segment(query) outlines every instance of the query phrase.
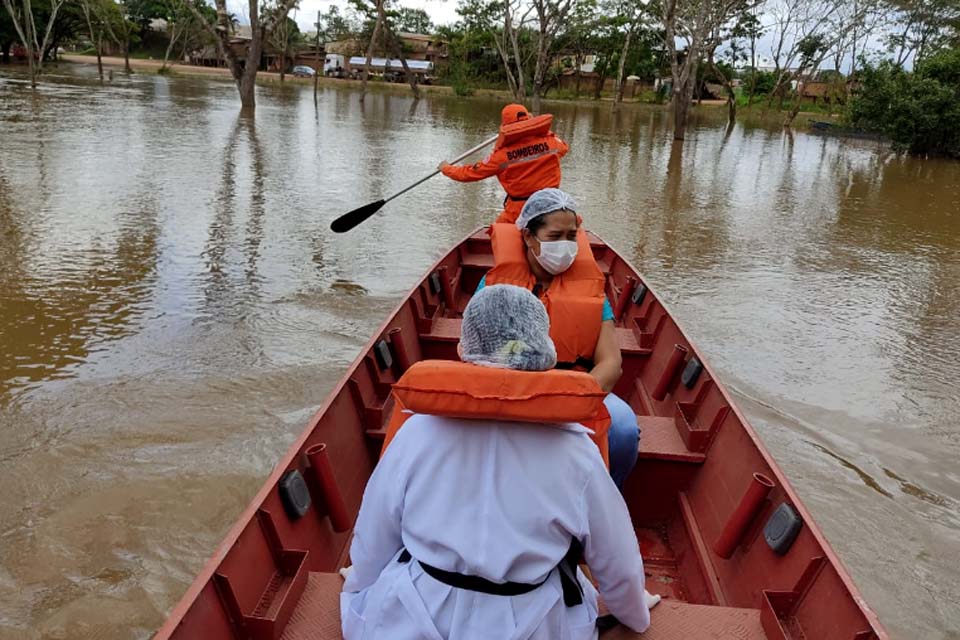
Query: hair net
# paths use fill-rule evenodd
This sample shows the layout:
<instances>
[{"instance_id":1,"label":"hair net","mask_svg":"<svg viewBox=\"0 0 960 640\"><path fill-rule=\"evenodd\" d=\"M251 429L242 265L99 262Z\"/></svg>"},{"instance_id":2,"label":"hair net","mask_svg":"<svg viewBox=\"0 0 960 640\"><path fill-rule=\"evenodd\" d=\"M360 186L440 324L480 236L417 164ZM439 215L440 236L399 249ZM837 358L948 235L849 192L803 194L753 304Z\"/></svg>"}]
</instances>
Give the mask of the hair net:
<instances>
[{"instance_id":1,"label":"hair net","mask_svg":"<svg viewBox=\"0 0 960 640\"><path fill-rule=\"evenodd\" d=\"M576 204L571 195L557 188L546 188L535 192L526 201L516 222L517 227L522 230L526 228L530 221L542 215L565 209L576 213Z\"/></svg>"},{"instance_id":2,"label":"hair net","mask_svg":"<svg viewBox=\"0 0 960 640\"><path fill-rule=\"evenodd\" d=\"M549 319L543 303L526 289L511 285L491 285L482 289L474 295L464 310L460 342L460 352L462 361L486 366L534 371L550 370L556 363L556 351L549 334Z\"/></svg>"}]
</instances>

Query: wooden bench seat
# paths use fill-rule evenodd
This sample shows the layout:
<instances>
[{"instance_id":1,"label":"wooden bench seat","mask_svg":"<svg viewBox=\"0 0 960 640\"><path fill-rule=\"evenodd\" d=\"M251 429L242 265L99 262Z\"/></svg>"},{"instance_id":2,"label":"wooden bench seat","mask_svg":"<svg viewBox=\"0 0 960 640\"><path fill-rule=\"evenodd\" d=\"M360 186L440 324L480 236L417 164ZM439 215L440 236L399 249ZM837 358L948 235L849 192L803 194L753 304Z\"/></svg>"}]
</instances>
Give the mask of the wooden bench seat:
<instances>
[{"instance_id":1,"label":"wooden bench seat","mask_svg":"<svg viewBox=\"0 0 960 640\"><path fill-rule=\"evenodd\" d=\"M494 265L493 254L477 253L465 253L460 260L461 267L465 269L481 270L485 271L491 269ZM596 263L605 277L610 275L610 266L605 260L601 260Z\"/></svg>"},{"instance_id":2,"label":"wooden bench seat","mask_svg":"<svg viewBox=\"0 0 960 640\"><path fill-rule=\"evenodd\" d=\"M455 342L459 341L462 320L458 318L449 318L439 317L434 319L430 332L420 334L421 340L437 342ZM633 330L629 328L617 327L615 330L618 344L624 356L640 356L649 355L650 350L641 347Z\"/></svg>"},{"instance_id":3,"label":"wooden bench seat","mask_svg":"<svg viewBox=\"0 0 960 640\"><path fill-rule=\"evenodd\" d=\"M700 464L706 459L705 454L693 452L688 450L676 427L674 418L638 415L638 424L641 430L639 460L649 459Z\"/></svg>"},{"instance_id":4,"label":"wooden bench seat","mask_svg":"<svg viewBox=\"0 0 960 640\"><path fill-rule=\"evenodd\" d=\"M761 626L759 610L701 605L672 600L663 600L652 612L652 623L650 629L641 636L633 633L621 625L602 634L603 640L626 640L635 638L642 640L762 640L766 638ZM281 637L282 640L341 640L339 597L343 582L338 573L315 573L309 573L307 585L295 610Z\"/></svg>"}]
</instances>

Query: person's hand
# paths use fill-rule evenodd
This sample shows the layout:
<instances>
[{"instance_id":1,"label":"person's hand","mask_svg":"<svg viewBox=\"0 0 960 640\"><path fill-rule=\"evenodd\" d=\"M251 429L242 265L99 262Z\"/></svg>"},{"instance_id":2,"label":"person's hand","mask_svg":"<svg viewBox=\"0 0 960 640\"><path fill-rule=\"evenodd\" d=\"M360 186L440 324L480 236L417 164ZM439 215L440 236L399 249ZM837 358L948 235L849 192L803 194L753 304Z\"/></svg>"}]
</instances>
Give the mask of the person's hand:
<instances>
[{"instance_id":1,"label":"person's hand","mask_svg":"<svg viewBox=\"0 0 960 640\"><path fill-rule=\"evenodd\" d=\"M441 161L438 166L437 168L440 172L444 170L444 168L451 166L450 164L445 161Z\"/></svg>"},{"instance_id":2,"label":"person's hand","mask_svg":"<svg viewBox=\"0 0 960 640\"><path fill-rule=\"evenodd\" d=\"M350 575L353 569L352 565L339 569L339 573L345 581Z\"/></svg>"},{"instance_id":3,"label":"person's hand","mask_svg":"<svg viewBox=\"0 0 960 640\"><path fill-rule=\"evenodd\" d=\"M661 596L657 595L651 594L645 590L644 597L647 608L651 609L657 605L661 600Z\"/></svg>"}]
</instances>

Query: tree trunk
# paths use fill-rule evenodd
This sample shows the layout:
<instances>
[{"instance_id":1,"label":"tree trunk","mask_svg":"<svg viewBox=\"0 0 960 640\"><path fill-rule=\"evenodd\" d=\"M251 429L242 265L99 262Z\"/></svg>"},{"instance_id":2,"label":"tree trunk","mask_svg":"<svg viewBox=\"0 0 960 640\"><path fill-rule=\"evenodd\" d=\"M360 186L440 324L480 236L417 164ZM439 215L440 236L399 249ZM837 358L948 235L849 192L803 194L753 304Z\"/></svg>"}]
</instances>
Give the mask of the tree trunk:
<instances>
[{"instance_id":1,"label":"tree trunk","mask_svg":"<svg viewBox=\"0 0 960 640\"><path fill-rule=\"evenodd\" d=\"M368 46L362 81L361 90L360 103L364 102L367 90L367 85L374 48L382 27L380 6L384 0L377 0L378 6L377 17L372 35Z\"/></svg>"},{"instance_id":2,"label":"tree trunk","mask_svg":"<svg viewBox=\"0 0 960 640\"><path fill-rule=\"evenodd\" d=\"M170 55L178 37L179 37L176 31L176 23L173 23L171 30L171 35L170 40L166 49L162 66L160 71L165 71L167 68Z\"/></svg>"},{"instance_id":3,"label":"tree trunk","mask_svg":"<svg viewBox=\"0 0 960 640\"><path fill-rule=\"evenodd\" d=\"M623 99L625 84L625 70L626 58L628 53L633 32L632 27L627 31L618 66L616 89L616 93L614 103L614 110L618 109Z\"/></svg>"},{"instance_id":4,"label":"tree trunk","mask_svg":"<svg viewBox=\"0 0 960 640\"><path fill-rule=\"evenodd\" d=\"M0 43L0 63L5 64L9 64L10 60L10 50L12 46L12 41Z\"/></svg>"},{"instance_id":5,"label":"tree trunk","mask_svg":"<svg viewBox=\"0 0 960 640\"><path fill-rule=\"evenodd\" d=\"M416 76L410 70L404 52L403 54L402 45L399 39L390 28L386 21L385 12L382 18L384 25L384 31L388 38L391 44L391 48L400 60L406 78L417 101L421 98L417 82ZM383 11L383 3L379 6Z\"/></svg>"},{"instance_id":6,"label":"tree trunk","mask_svg":"<svg viewBox=\"0 0 960 640\"><path fill-rule=\"evenodd\" d=\"M674 140L684 140L689 107L691 103L690 100L683 99L675 94L673 109L674 121Z\"/></svg>"},{"instance_id":7,"label":"tree trunk","mask_svg":"<svg viewBox=\"0 0 960 640\"><path fill-rule=\"evenodd\" d=\"M104 77L102 59L101 53L102 47L102 37L99 37L94 44L96 53L97 61L98 73L99 79L102 84Z\"/></svg>"},{"instance_id":8,"label":"tree trunk","mask_svg":"<svg viewBox=\"0 0 960 640\"><path fill-rule=\"evenodd\" d=\"M256 105L255 96L256 67L251 73L249 69L244 68L237 84L241 102L242 110L246 111L255 109Z\"/></svg>"},{"instance_id":9,"label":"tree trunk","mask_svg":"<svg viewBox=\"0 0 960 640\"><path fill-rule=\"evenodd\" d=\"M734 89L731 81L716 64L713 52L709 52L708 63L715 76L719 77L727 93L728 119L728 123L731 127L735 123L736 117L736 101Z\"/></svg>"},{"instance_id":10,"label":"tree trunk","mask_svg":"<svg viewBox=\"0 0 960 640\"><path fill-rule=\"evenodd\" d=\"M513 51L516 71L515 101L522 103L526 96L526 81L523 70L522 59L520 54L519 39L517 29L513 28L510 12L510 5L506 2L505 31L509 33L510 39ZM509 22L510 25L509 30L506 26ZM521 19L521 27L523 22Z\"/></svg>"},{"instance_id":11,"label":"tree trunk","mask_svg":"<svg viewBox=\"0 0 960 640\"><path fill-rule=\"evenodd\" d=\"M549 41L542 34L538 46L538 48L533 80L532 110L534 114L540 114L542 105L542 99L544 92L543 82L547 64L547 50L549 47Z\"/></svg>"},{"instance_id":12,"label":"tree trunk","mask_svg":"<svg viewBox=\"0 0 960 640\"><path fill-rule=\"evenodd\" d=\"M545 68L547 64L547 49L549 46L549 41L545 42L545 38L542 33L539 41L534 73L533 83L532 109L534 114L539 114L541 111L543 91L543 78L545 74Z\"/></svg>"},{"instance_id":13,"label":"tree trunk","mask_svg":"<svg viewBox=\"0 0 960 640\"><path fill-rule=\"evenodd\" d=\"M321 12L319 9L317 13L315 52L315 69L313 87L314 102L316 103L317 100L319 76L323 69L323 66L320 62L320 36Z\"/></svg>"},{"instance_id":14,"label":"tree trunk","mask_svg":"<svg viewBox=\"0 0 960 640\"><path fill-rule=\"evenodd\" d=\"M801 108L801 103L799 95L794 102L794 104L790 111L785 118L783 125L786 128L790 128L794 120L798 114Z\"/></svg>"},{"instance_id":15,"label":"tree trunk","mask_svg":"<svg viewBox=\"0 0 960 640\"><path fill-rule=\"evenodd\" d=\"M684 72L680 74L683 84L679 87L674 87L674 140L684 140L689 113L689 109L692 104L697 75L697 60L691 54L684 64Z\"/></svg>"},{"instance_id":16,"label":"tree trunk","mask_svg":"<svg viewBox=\"0 0 960 640\"><path fill-rule=\"evenodd\" d=\"M128 33L123 45L124 60L125 66L125 73L129 75L133 72L130 65L129 56L129 52L130 44L129 35Z\"/></svg>"},{"instance_id":17,"label":"tree trunk","mask_svg":"<svg viewBox=\"0 0 960 640\"><path fill-rule=\"evenodd\" d=\"M28 58L28 65L31 87L35 90L36 86L37 71L34 59L34 53L32 44L25 46Z\"/></svg>"},{"instance_id":18,"label":"tree trunk","mask_svg":"<svg viewBox=\"0 0 960 640\"><path fill-rule=\"evenodd\" d=\"M94 46L97 58L98 76L102 84L104 79L101 53L102 43L102 33L97 33L94 29L90 15L90 9L89 5L86 1L82 1L81 5L88 28L90 34L91 42Z\"/></svg>"},{"instance_id":19,"label":"tree trunk","mask_svg":"<svg viewBox=\"0 0 960 640\"><path fill-rule=\"evenodd\" d=\"M581 88L582 72L581 68L583 64L584 57L582 53L582 50L578 50L575 60L576 67L575 71L576 75L575 96L579 98Z\"/></svg>"}]
</instances>

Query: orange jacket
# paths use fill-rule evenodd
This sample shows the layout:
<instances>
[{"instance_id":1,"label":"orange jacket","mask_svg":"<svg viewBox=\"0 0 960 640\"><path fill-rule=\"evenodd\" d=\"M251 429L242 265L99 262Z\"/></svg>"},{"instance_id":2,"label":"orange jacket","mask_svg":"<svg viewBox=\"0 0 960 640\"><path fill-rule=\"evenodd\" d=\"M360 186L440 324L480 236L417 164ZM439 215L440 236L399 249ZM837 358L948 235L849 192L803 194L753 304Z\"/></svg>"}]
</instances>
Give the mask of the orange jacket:
<instances>
[{"instance_id":1,"label":"orange jacket","mask_svg":"<svg viewBox=\"0 0 960 640\"><path fill-rule=\"evenodd\" d=\"M546 307L550 321L550 335L557 349L558 366L570 368L579 362L586 369L586 361L592 360L601 329L604 296L605 279L595 260L584 229L580 229L577 235L578 253L571 267L554 277L549 287L540 297ZM491 239L495 266L486 274L486 285L511 284L533 290L536 280L529 266L526 248L520 231L515 224L492 224Z\"/></svg>"},{"instance_id":2,"label":"orange jacket","mask_svg":"<svg viewBox=\"0 0 960 640\"><path fill-rule=\"evenodd\" d=\"M477 181L496 175L507 194L505 213L511 214L499 217L498 222L514 222L526 198L540 189L560 186L561 178L560 159L569 151L569 146L552 132L534 134L497 146L487 159L467 166L449 165L442 170L443 174L455 180L463 182Z\"/></svg>"},{"instance_id":3,"label":"orange jacket","mask_svg":"<svg viewBox=\"0 0 960 640\"><path fill-rule=\"evenodd\" d=\"M393 387L394 409L388 424L382 452L386 449L405 421L415 413L466 419L528 422L551 424L575 422L583 424L595 432L591 437L599 448L604 461L608 463L607 434L611 420L603 402L606 395L595 380L586 373L570 371L531 372L481 366L457 361L425 360L414 363Z\"/></svg>"}]
</instances>

